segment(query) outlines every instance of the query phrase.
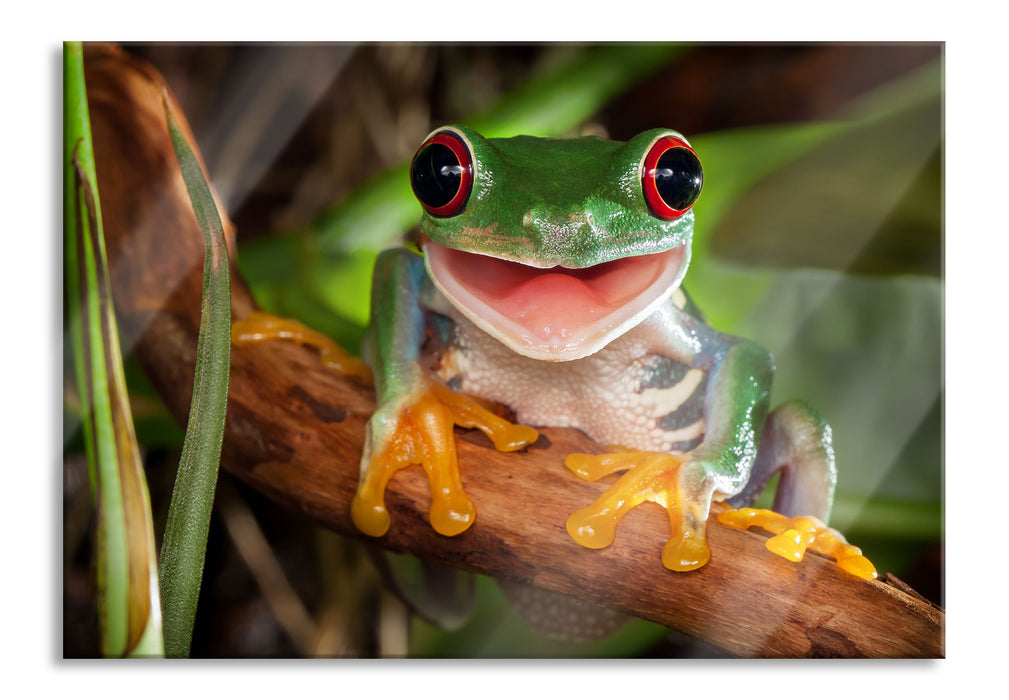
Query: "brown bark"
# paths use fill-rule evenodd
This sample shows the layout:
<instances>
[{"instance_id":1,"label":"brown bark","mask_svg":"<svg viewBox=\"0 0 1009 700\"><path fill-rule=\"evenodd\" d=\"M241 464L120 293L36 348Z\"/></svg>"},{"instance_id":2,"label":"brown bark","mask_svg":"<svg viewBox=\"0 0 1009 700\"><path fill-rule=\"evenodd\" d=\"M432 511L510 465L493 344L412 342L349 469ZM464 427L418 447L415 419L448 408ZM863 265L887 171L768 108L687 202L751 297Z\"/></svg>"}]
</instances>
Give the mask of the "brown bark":
<instances>
[{"instance_id":1,"label":"brown bark","mask_svg":"<svg viewBox=\"0 0 1009 700\"><path fill-rule=\"evenodd\" d=\"M711 562L697 572L673 573L662 567L659 554L668 534L668 520L660 507L649 503L626 516L611 547L599 551L582 548L569 538L563 525L569 513L591 502L606 485L585 483L564 469L563 456L574 451L599 452L600 448L577 430L546 428L539 442L520 453L500 454L476 431L458 433L463 484L479 511L475 525L451 539L434 533L425 517L430 498L425 477L419 468L406 469L391 481L386 501L394 522L389 533L379 540L385 547L475 572L534 584L622 610L691 634L744 656L944 656L944 612L890 583L861 581L839 570L831 560L811 553L798 566L766 552L762 532L736 530L710 521ZM124 336L176 418L184 422L188 413L200 310L203 240L172 153L161 110L161 78L150 68L112 49L88 49L86 63L101 201L117 311ZM251 347L233 348L230 397L223 454L223 468L273 499L336 532L360 538L349 518L366 422L375 405L371 389L325 370L312 350L290 343L270 342ZM256 307L238 273L233 274L233 315L242 319Z\"/></svg>"}]
</instances>

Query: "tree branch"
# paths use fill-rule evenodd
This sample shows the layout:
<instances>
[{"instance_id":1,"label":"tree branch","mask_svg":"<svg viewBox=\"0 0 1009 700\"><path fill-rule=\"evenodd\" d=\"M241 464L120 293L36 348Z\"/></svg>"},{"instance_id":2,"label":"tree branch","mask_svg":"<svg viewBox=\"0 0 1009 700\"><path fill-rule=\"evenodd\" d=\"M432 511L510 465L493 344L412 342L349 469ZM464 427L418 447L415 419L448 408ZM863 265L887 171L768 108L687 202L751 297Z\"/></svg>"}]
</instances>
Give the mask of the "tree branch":
<instances>
[{"instance_id":1,"label":"tree branch","mask_svg":"<svg viewBox=\"0 0 1009 700\"><path fill-rule=\"evenodd\" d=\"M546 428L537 443L519 454L497 453L478 431L459 432L459 457L465 489L479 510L475 525L458 537L441 537L427 524L428 484L420 468L405 469L391 482L386 500L393 520L390 532L379 540L384 547L471 571L533 584L628 612L710 641L743 656L804 656L943 657L944 612L889 582L859 580L837 569L832 560L811 553L797 566L769 553L763 548L766 533L736 530L711 521L707 532L713 557L707 566L690 573L672 573L661 566L660 551L668 535L668 520L659 505L647 504L626 515L610 548L589 551L573 542L564 529L566 517L598 496L607 485L584 483L565 469L562 458L570 452L598 452L602 449L576 430ZM202 235L190 207L161 113L161 78L152 68L112 48L88 49L87 72L99 183L116 306L126 340L174 415L183 422L188 411L200 311ZM234 475L284 505L337 532L362 539L349 518L367 420L375 405L371 389L323 368L315 352L292 343L272 342L233 348L230 397L222 465ZM233 316L244 319L256 306L238 273L233 274ZM225 221L234 252L233 225Z\"/></svg>"}]
</instances>

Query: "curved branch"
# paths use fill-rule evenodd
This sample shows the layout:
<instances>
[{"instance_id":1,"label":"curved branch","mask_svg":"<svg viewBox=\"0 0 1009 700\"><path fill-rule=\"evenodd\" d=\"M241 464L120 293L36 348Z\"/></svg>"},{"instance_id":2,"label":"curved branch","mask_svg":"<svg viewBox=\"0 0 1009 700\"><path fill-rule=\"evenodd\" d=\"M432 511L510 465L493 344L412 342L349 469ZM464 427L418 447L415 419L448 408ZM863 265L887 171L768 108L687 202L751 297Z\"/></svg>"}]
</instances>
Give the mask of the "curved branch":
<instances>
[{"instance_id":1,"label":"curved branch","mask_svg":"<svg viewBox=\"0 0 1009 700\"><path fill-rule=\"evenodd\" d=\"M478 509L478 520L467 532L451 538L437 535L427 523L428 485L420 469L404 469L391 483L387 499L394 526L379 542L387 548L467 570L533 584L621 610L700 637L743 656L944 656L944 612L892 583L860 581L839 570L832 561L811 553L799 566L769 554L762 545L766 535L711 523L707 531L713 559L698 572L674 573L662 568L659 554L668 534L668 520L658 505L636 508L623 520L612 547L590 551L574 543L564 529L568 514L592 501L606 486L582 482L562 466L568 452L600 452L600 448L577 430L547 428L537 443L520 454L498 454L478 431L459 433L459 457L465 487ZM202 235L189 206L161 114L161 78L150 67L105 46L88 52L87 71L100 188L116 306L127 343L136 343L136 356L176 417L184 422L189 405L200 310ZM366 422L375 405L372 390L324 369L315 352L291 343L273 342L233 349L230 398L223 455L224 468L274 500L341 534L363 538L349 520ZM256 307L243 281L233 274L233 317L246 317ZM234 228L226 222L232 250Z\"/></svg>"}]
</instances>

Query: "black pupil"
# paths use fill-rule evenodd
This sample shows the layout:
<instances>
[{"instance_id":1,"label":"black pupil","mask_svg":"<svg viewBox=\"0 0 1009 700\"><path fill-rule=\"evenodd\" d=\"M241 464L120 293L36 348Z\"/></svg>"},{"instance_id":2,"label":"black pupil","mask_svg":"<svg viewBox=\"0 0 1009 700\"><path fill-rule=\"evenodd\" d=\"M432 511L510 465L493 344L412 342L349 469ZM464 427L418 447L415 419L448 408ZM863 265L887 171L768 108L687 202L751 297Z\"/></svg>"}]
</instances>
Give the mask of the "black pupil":
<instances>
[{"instance_id":1,"label":"black pupil","mask_svg":"<svg viewBox=\"0 0 1009 700\"><path fill-rule=\"evenodd\" d=\"M417 197L427 206L435 208L445 206L456 196L462 183L463 167L451 148L443 144L433 143L421 149L415 158L411 175L412 187Z\"/></svg>"},{"instance_id":2,"label":"black pupil","mask_svg":"<svg viewBox=\"0 0 1009 700\"><path fill-rule=\"evenodd\" d=\"M700 160L687 148L675 147L667 150L660 156L655 168L655 182L658 193L669 207L676 210L685 210L695 202L699 196L702 186L703 176Z\"/></svg>"}]
</instances>

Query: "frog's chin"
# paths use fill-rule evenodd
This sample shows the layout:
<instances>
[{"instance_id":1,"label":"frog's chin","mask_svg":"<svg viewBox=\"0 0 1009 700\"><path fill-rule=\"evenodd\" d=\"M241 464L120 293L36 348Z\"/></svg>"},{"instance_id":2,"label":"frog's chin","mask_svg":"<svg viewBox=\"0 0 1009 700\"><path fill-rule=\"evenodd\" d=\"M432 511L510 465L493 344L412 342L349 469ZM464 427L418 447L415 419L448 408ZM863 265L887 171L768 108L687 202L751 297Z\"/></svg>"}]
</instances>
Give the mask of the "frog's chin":
<instances>
[{"instance_id":1,"label":"frog's chin","mask_svg":"<svg viewBox=\"0 0 1009 700\"><path fill-rule=\"evenodd\" d=\"M628 257L580 269L559 267L539 268L489 256L452 249L427 240L424 246L426 265L430 276L438 290L471 322L519 354L536 359L551 361L575 360L594 353L650 316L679 286L688 265L690 254L689 242L663 252Z\"/></svg>"}]
</instances>

